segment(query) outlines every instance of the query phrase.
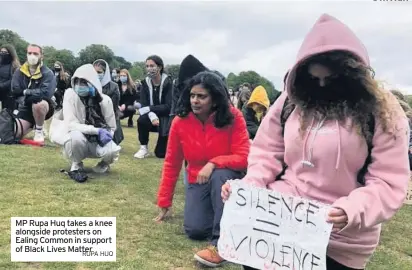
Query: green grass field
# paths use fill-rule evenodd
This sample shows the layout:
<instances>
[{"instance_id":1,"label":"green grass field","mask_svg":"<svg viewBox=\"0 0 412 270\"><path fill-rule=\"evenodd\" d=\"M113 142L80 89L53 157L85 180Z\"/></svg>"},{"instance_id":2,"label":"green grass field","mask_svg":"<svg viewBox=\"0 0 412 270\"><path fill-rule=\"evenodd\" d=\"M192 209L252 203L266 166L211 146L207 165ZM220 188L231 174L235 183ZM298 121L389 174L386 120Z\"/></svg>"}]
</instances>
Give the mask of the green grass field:
<instances>
[{"instance_id":1,"label":"green grass field","mask_svg":"<svg viewBox=\"0 0 412 270\"><path fill-rule=\"evenodd\" d=\"M195 269L199 267L193 260L193 253L197 250L203 248L206 243L190 241L186 238L183 231L183 218L182 214L184 197L183 181L179 180L174 200L174 217L168 222L157 224L151 220L159 213L155 203L162 162L154 157L144 160L137 160L132 157L138 147L136 129L124 127L125 139L120 159L112 168L110 175L92 179L83 184L77 184L58 171L63 168L69 169L69 165L61 156L60 148L49 146L42 148L27 146L0 146L0 269L75 269L79 270L92 269ZM10 258L10 219L14 216L117 216L117 262L111 263L11 263ZM388 270L412 270L412 206L404 206L392 221L384 226L380 245L367 269ZM97 160L89 160L84 164L89 167L94 166ZM240 266L228 265L223 269L240 269ZM151 144L155 142L156 137L152 135Z\"/></svg>"}]
</instances>

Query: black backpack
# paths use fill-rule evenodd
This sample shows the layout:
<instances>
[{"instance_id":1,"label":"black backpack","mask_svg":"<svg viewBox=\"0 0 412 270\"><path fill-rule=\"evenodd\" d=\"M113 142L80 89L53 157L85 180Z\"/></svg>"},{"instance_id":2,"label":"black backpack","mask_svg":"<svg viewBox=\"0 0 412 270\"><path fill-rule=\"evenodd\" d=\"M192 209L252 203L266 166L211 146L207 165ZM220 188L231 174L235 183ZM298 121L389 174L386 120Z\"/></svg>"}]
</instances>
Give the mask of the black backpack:
<instances>
[{"instance_id":1,"label":"black backpack","mask_svg":"<svg viewBox=\"0 0 412 270\"><path fill-rule=\"evenodd\" d=\"M11 144L15 144L19 143L20 139L21 138L17 138L17 128L18 122L22 131L22 124L19 119L17 119L13 112L8 109L3 109L0 113L0 144L10 145Z\"/></svg>"},{"instance_id":2,"label":"black backpack","mask_svg":"<svg viewBox=\"0 0 412 270\"><path fill-rule=\"evenodd\" d=\"M367 142L368 150L368 155L363 166L358 173L357 178L358 183L363 186L365 185L365 181L364 177L367 171L368 166L372 161L371 153L372 151L373 146L372 144L372 140ZM288 118L295 108L295 104L291 103L290 102L288 97L286 97L282 110L281 115L281 119L282 136L284 136L284 131L286 122ZM368 124L369 130L373 137L375 129L375 119L372 114L369 118L369 120ZM288 165L284 164L282 172L276 177L276 180L281 180L281 176L284 174L286 169Z\"/></svg>"}]
</instances>

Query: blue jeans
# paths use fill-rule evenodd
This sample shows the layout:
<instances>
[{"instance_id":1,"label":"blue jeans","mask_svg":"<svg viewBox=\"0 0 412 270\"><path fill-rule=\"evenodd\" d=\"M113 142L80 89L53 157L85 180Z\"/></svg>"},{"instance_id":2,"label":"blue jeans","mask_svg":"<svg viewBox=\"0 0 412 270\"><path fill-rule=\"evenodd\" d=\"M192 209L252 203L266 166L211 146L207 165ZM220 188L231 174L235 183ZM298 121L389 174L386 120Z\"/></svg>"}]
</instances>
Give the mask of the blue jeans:
<instances>
[{"instance_id":1,"label":"blue jeans","mask_svg":"<svg viewBox=\"0 0 412 270\"><path fill-rule=\"evenodd\" d=\"M188 178L186 168L184 168L183 176L183 180L185 188L187 188L188 184Z\"/></svg>"},{"instance_id":2,"label":"blue jeans","mask_svg":"<svg viewBox=\"0 0 412 270\"><path fill-rule=\"evenodd\" d=\"M184 211L184 229L186 234L190 239L197 240L203 240L210 239L212 245L216 246L220 235L220 222L223 211L224 204L221 198L221 187L227 180L239 178L241 173L227 169L215 169L212 174L209 180L206 184L188 184L185 188L186 191Z\"/></svg>"}]
</instances>

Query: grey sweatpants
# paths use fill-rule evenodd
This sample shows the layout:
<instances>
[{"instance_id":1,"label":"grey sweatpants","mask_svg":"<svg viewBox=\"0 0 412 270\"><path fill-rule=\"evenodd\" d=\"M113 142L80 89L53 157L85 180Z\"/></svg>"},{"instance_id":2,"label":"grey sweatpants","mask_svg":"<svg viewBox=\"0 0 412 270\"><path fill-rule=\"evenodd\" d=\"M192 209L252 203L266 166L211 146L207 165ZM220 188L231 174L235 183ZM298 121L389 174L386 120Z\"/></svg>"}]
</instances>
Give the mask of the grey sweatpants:
<instances>
[{"instance_id":1,"label":"grey sweatpants","mask_svg":"<svg viewBox=\"0 0 412 270\"><path fill-rule=\"evenodd\" d=\"M71 131L69 134L70 138L65 142L63 150L65 157L74 162L80 163L87 158L100 158L108 164L113 163L118 158L121 147L117 145L112 141L106 144L103 148L96 143L92 143L88 141L84 134L79 131Z\"/></svg>"},{"instance_id":2,"label":"grey sweatpants","mask_svg":"<svg viewBox=\"0 0 412 270\"><path fill-rule=\"evenodd\" d=\"M184 215L184 227L186 235L190 238L196 240L201 240L210 239L212 245L216 246L220 235L220 222L222 215L224 205L221 196L221 188L226 181L230 179L240 179L242 175L240 172L233 171L229 169L215 169L212 174L207 184L188 184L186 188Z\"/></svg>"}]
</instances>

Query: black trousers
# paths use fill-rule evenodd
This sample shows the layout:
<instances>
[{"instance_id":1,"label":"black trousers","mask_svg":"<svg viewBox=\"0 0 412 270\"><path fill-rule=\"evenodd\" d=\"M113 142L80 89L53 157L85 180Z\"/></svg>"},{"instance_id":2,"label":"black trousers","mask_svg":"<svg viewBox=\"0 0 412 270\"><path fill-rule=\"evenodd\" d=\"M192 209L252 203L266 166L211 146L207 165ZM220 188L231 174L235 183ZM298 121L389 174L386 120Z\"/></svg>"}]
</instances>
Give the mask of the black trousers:
<instances>
[{"instance_id":1,"label":"black trousers","mask_svg":"<svg viewBox=\"0 0 412 270\"><path fill-rule=\"evenodd\" d=\"M348 267L343 265L332 259L328 257L327 256L326 266L327 270L364 270L362 269L357 269ZM247 266L243 266L243 269L246 270L258 270L258 269Z\"/></svg>"},{"instance_id":2,"label":"black trousers","mask_svg":"<svg viewBox=\"0 0 412 270\"><path fill-rule=\"evenodd\" d=\"M128 118L129 116L129 120L131 118L133 118L133 117L136 112L136 110L128 110L127 108L122 112L120 112L119 117L120 115L120 119Z\"/></svg>"},{"instance_id":3,"label":"black trousers","mask_svg":"<svg viewBox=\"0 0 412 270\"><path fill-rule=\"evenodd\" d=\"M55 91L54 96L56 100L57 106L57 108L62 108L64 96L65 90L59 89Z\"/></svg>"},{"instance_id":4,"label":"black trousers","mask_svg":"<svg viewBox=\"0 0 412 270\"><path fill-rule=\"evenodd\" d=\"M148 145L150 132L159 132L159 128L155 126L153 126L147 114L144 115L139 117L137 121L138 138L141 145ZM164 158L166 154L166 150L167 146L168 136L160 136L160 133L158 139L155 149L155 153L156 157L160 158Z\"/></svg>"},{"instance_id":5,"label":"black trousers","mask_svg":"<svg viewBox=\"0 0 412 270\"><path fill-rule=\"evenodd\" d=\"M131 127L133 126L133 116L135 115L136 111L137 110L129 110L126 108L123 112L119 112L120 119L128 118L128 126Z\"/></svg>"}]
</instances>

